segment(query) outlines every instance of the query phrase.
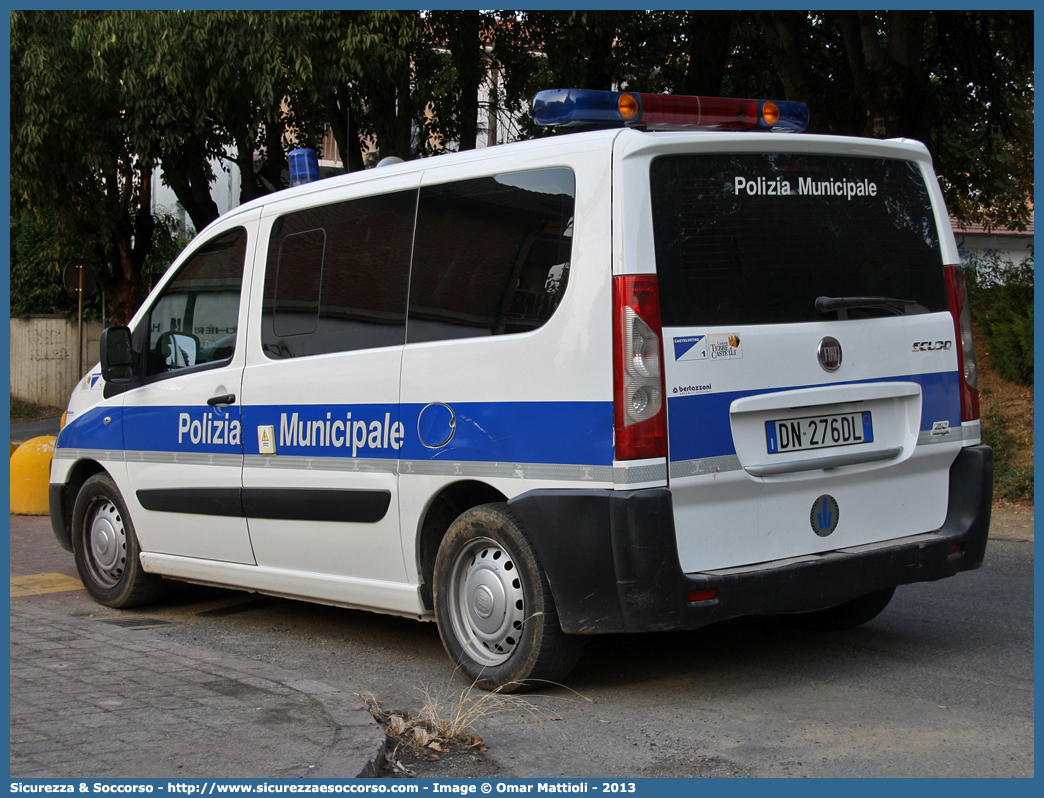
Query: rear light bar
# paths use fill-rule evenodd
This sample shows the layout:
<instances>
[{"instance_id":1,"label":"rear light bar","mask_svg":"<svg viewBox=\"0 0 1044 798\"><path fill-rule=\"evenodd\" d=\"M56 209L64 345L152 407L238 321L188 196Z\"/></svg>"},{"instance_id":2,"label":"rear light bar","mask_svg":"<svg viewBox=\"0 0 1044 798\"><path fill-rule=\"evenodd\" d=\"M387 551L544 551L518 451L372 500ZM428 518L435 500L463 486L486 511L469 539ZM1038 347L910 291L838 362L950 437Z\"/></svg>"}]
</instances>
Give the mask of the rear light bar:
<instances>
[{"instance_id":1,"label":"rear light bar","mask_svg":"<svg viewBox=\"0 0 1044 798\"><path fill-rule=\"evenodd\" d=\"M617 460L626 460L667 457L665 392L664 386L662 333L657 279L655 275L628 275L615 277L613 283L614 416L615 432L615 456Z\"/></svg>"},{"instance_id":2,"label":"rear light bar","mask_svg":"<svg viewBox=\"0 0 1044 798\"><path fill-rule=\"evenodd\" d=\"M961 265L944 265L945 279L949 309L954 321L955 333L960 345L957 350L960 379L960 391L962 422L977 420L980 416L977 366L974 348L971 314L966 285Z\"/></svg>"},{"instance_id":3,"label":"rear light bar","mask_svg":"<svg viewBox=\"0 0 1044 798\"><path fill-rule=\"evenodd\" d=\"M809 119L807 104L799 102L758 100L569 89L554 89L538 92L532 100L532 116L538 125L630 125L653 129L755 130L781 132L801 132L807 128Z\"/></svg>"}]
</instances>

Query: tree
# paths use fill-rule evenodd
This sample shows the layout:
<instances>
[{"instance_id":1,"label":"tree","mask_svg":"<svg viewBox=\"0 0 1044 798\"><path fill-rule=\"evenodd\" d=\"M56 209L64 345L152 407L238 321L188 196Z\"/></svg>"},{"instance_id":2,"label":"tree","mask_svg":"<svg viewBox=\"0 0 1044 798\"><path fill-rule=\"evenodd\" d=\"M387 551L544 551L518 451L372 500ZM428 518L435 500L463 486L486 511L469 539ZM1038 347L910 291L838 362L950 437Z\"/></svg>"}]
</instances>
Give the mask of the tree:
<instances>
[{"instance_id":1,"label":"tree","mask_svg":"<svg viewBox=\"0 0 1044 798\"><path fill-rule=\"evenodd\" d=\"M115 319L127 319L139 300L155 223L149 210L153 166L157 164L199 230L218 215L209 190L218 169L240 171L243 202L286 186L288 149L317 145L326 128L334 133L346 171L363 169L366 156L410 158L478 145L481 87L489 88L490 103L515 115L518 137L554 135L528 119L528 101L537 90L558 86L805 100L810 105L812 132L918 138L929 144L950 210L961 220L1021 226L1031 214L1033 183L1032 12L992 11L553 11L242 11L12 12L12 188L16 205L60 224L96 265Z\"/></svg>"},{"instance_id":2,"label":"tree","mask_svg":"<svg viewBox=\"0 0 1044 798\"><path fill-rule=\"evenodd\" d=\"M151 247L154 223L150 206L151 178L155 155L148 143L135 140L135 121L128 116L121 100L120 74L127 51L118 41L102 42L97 36L113 12L84 11L11 12L11 71L12 193L15 206L31 210L39 219L56 222L65 237L78 240L82 254L97 270L99 286L105 291L113 320L127 322L142 298L141 269Z\"/></svg>"},{"instance_id":3,"label":"tree","mask_svg":"<svg viewBox=\"0 0 1044 798\"><path fill-rule=\"evenodd\" d=\"M424 55L419 36L421 22L418 12L378 11L341 11L332 19L329 12L314 12L313 26L322 32L316 55L321 60L315 85L324 101L319 109L319 119L329 125L334 134L347 169L353 171L363 168L363 143L375 144L378 158L393 156L409 159L415 155L414 129L422 126L424 103L418 101L415 77L418 63Z\"/></svg>"},{"instance_id":4,"label":"tree","mask_svg":"<svg viewBox=\"0 0 1044 798\"><path fill-rule=\"evenodd\" d=\"M844 10L827 12L763 11L754 14L762 45L767 49L788 99L802 99L810 104L810 131L885 138L906 137L924 141L932 153L950 211L963 221L1023 228L1032 211L1033 94L1032 13L1007 11L937 11L898 10L883 12Z\"/></svg>"},{"instance_id":5,"label":"tree","mask_svg":"<svg viewBox=\"0 0 1044 798\"><path fill-rule=\"evenodd\" d=\"M801 100L809 105L812 132L885 138L905 137L923 140L931 151L950 212L963 221L1023 228L1033 210L1033 15L1027 11L732 11L684 11L547 11L519 13L530 47L543 53L541 59L518 62L515 80L533 91L554 86ZM519 125L527 135L544 135L522 118Z\"/></svg>"},{"instance_id":6,"label":"tree","mask_svg":"<svg viewBox=\"0 0 1044 798\"><path fill-rule=\"evenodd\" d=\"M61 240L61 234L55 226L42 226L32 213L22 212L12 216L10 228L10 276L11 280L10 311L12 317L25 317L35 313L58 314L74 317L77 311L77 300L69 295L63 285L60 269L72 256L67 243Z\"/></svg>"},{"instance_id":7,"label":"tree","mask_svg":"<svg viewBox=\"0 0 1044 798\"><path fill-rule=\"evenodd\" d=\"M105 33L111 40L130 39L134 46L122 80L128 113L143 126L136 132L162 163L164 177L199 230L218 216L217 207L209 195L214 173L211 163L218 160L224 169L238 168L241 178L240 203L286 187L287 153L290 140L316 138L316 120L304 121L298 116L314 81L309 50L314 32L303 12L272 13L232 11L132 11L109 17Z\"/></svg>"}]
</instances>

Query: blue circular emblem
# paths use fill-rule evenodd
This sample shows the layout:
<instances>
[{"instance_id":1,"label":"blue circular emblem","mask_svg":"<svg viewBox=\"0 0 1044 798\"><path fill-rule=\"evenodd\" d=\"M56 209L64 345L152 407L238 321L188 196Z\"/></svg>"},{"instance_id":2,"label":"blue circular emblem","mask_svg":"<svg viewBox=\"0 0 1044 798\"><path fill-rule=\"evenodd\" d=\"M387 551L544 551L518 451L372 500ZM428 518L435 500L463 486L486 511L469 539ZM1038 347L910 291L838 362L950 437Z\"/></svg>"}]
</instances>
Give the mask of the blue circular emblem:
<instances>
[{"instance_id":1,"label":"blue circular emblem","mask_svg":"<svg viewBox=\"0 0 1044 798\"><path fill-rule=\"evenodd\" d=\"M839 505L831 495L822 495L814 502L810 515L810 520L813 531L820 537L827 537L836 529L839 519Z\"/></svg>"}]
</instances>

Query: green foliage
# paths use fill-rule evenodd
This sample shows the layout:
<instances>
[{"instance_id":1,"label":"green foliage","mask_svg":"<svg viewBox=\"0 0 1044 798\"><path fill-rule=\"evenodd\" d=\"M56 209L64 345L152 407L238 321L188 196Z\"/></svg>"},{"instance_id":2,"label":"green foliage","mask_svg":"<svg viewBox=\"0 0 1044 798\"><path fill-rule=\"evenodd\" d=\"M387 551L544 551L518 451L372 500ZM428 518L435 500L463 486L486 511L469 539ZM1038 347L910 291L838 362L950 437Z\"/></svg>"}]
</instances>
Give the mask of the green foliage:
<instances>
[{"instance_id":1,"label":"green foliage","mask_svg":"<svg viewBox=\"0 0 1044 798\"><path fill-rule=\"evenodd\" d=\"M32 215L24 212L10 219L10 244L11 248L10 267L10 312L12 317L26 317L32 314L59 314L75 319L77 312L77 301L65 291L60 270L71 258L71 250L57 227L41 227ZM92 318L98 318L97 301L89 304Z\"/></svg>"},{"instance_id":2,"label":"green foliage","mask_svg":"<svg viewBox=\"0 0 1044 798\"><path fill-rule=\"evenodd\" d=\"M125 68L137 45L112 31L117 12L64 10L39 12L11 11L11 186L13 203L32 212L39 219L59 226L80 254L97 268L98 282L106 294L114 320L127 322L141 298L141 266L152 243L151 177L156 155L148 139L137 134L149 124L129 111L123 95L131 84Z\"/></svg>"},{"instance_id":3,"label":"green foliage","mask_svg":"<svg viewBox=\"0 0 1044 798\"><path fill-rule=\"evenodd\" d=\"M78 255L76 244L57 226L40 224L31 213L22 212L11 217L10 312L12 317L26 317L33 314L58 314L74 320L77 315L77 300L64 289L62 272L66 263ZM156 231L153 246L146 261L144 272L149 285L153 284L166 270L191 238L175 216L168 211L160 211L155 218ZM85 300L84 319L101 321L102 317L100 292Z\"/></svg>"},{"instance_id":4,"label":"green foliage","mask_svg":"<svg viewBox=\"0 0 1044 798\"><path fill-rule=\"evenodd\" d=\"M1018 448L1018 441L1011 432L1009 423L999 411L997 404L993 404L981 417L982 442L993 448L994 462L994 492L997 497L1021 500L1034 500L1034 474L1032 465L1017 465L1013 461Z\"/></svg>"},{"instance_id":5,"label":"green foliage","mask_svg":"<svg viewBox=\"0 0 1044 798\"><path fill-rule=\"evenodd\" d=\"M1032 11L723 11L719 10L413 11L343 9L279 11L12 11L11 16L11 176L14 202L66 229L78 252L97 264L116 319L127 319L156 269L150 258L155 223L150 206L152 171L157 164L198 230L218 216L209 188L221 171L239 171L242 203L288 185L287 150L299 146L317 147L327 130L333 134L348 172L391 154L406 159L478 146L492 118L515 139L557 134L533 125L527 107L535 91L556 86L803 100L810 105L813 132L922 139L929 145L950 211L963 220L1020 226L1029 220L1033 190L1033 106ZM998 321L1005 334L1023 337L1023 323Z\"/></svg>"},{"instance_id":6,"label":"green foliage","mask_svg":"<svg viewBox=\"0 0 1044 798\"><path fill-rule=\"evenodd\" d=\"M1010 262L1002 262L996 254L974 259L965 268L973 316L984 336L989 350L992 365L1004 379L1025 386L1034 385L1034 263L1031 249L1031 255L1017 266Z\"/></svg>"},{"instance_id":7,"label":"green foliage","mask_svg":"<svg viewBox=\"0 0 1044 798\"><path fill-rule=\"evenodd\" d=\"M155 229L153 236L153 245L143 267L143 274L147 288L151 288L163 275L177 257L191 242L192 234L172 212L166 209L161 209L154 215Z\"/></svg>"}]
</instances>

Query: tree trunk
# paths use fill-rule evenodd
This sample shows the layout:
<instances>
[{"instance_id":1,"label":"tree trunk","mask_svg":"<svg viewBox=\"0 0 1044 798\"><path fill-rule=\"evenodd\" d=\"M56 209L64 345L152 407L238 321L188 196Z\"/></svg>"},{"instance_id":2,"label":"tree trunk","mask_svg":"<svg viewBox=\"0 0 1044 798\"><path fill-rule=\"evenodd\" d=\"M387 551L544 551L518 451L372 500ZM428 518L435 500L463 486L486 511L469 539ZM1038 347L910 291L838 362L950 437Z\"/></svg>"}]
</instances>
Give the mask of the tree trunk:
<instances>
[{"instance_id":1,"label":"tree trunk","mask_svg":"<svg viewBox=\"0 0 1044 798\"><path fill-rule=\"evenodd\" d=\"M349 172L361 171L365 166L363 157L358 125L356 121L357 113L351 106L349 86L343 84L337 88L336 97L331 100L328 106L327 119L335 138L341 157L343 167Z\"/></svg>"},{"instance_id":2,"label":"tree trunk","mask_svg":"<svg viewBox=\"0 0 1044 798\"><path fill-rule=\"evenodd\" d=\"M211 195L211 185L213 177L205 151L196 151L191 154L187 153L183 156L168 156L163 163L163 180L174 192L179 202L188 214L196 230L201 230L220 215L219 209Z\"/></svg>"},{"instance_id":3,"label":"tree trunk","mask_svg":"<svg viewBox=\"0 0 1044 798\"><path fill-rule=\"evenodd\" d=\"M720 96L722 92L722 83L730 54L731 31L732 27L731 16L728 11L702 11L687 13L687 36L689 44L688 63L682 93L691 95Z\"/></svg>"},{"instance_id":4,"label":"tree trunk","mask_svg":"<svg viewBox=\"0 0 1044 798\"><path fill-rule=\"evenodd\" d=\"M254 169L254 152L252 142L246 135L238 135L236 139L236 149L235 162L240 172L240 205L262 195L259 191Z\"/></svg>"},{"instance_id":5,"label":"tree trunk","mask_svg":"<svg viewBox=\"0 0 1044 798\"><path fill-rule=\"evenodd\" d=\"M450 40L452 59L457 71L459 92L457 109L459 136L459 147L460 151L474 149L477 143L478 123L478 93L483 77L482 63L484 54L481 47L480 34L480 12L475 10L457 12L457 30Z\"/></svg>"},{"instance_id":6,"label":"tree trunk","mask_svg":"<svg viewBox=\"0 0 1044 798\"><path fill-rule=\"evenodd\" d=\"M613 47L616 40L616 29L609 21L616 12L608 11L582 13L576 23L585 26L588 49L588 58L586 64L586 77L585 88L601 90L613 90ZM590 20L593 24L589 27L587 13L592 14L595 18Z\"/></svg>"}]
</instances>

